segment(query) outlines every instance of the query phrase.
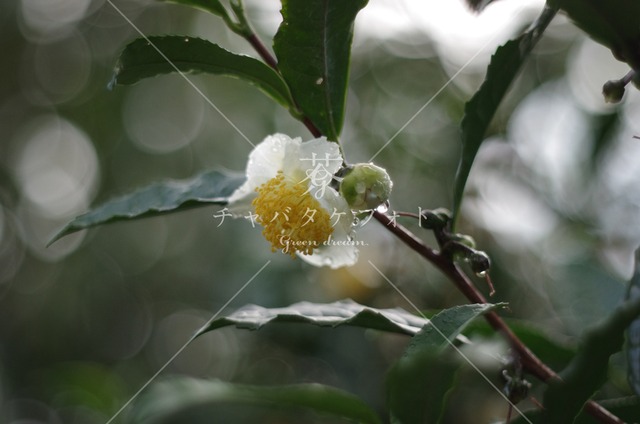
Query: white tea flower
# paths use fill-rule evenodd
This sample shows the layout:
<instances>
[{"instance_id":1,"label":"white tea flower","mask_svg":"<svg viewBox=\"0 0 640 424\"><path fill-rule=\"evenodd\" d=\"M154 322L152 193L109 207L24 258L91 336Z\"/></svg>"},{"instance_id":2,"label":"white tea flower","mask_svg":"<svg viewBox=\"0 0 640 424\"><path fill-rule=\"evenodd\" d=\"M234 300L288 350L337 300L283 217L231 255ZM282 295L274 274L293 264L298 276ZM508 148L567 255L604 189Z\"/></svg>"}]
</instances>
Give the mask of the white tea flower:
<instances>
[{"instance_id":1,"label":"white tea flower","mask_svg":"<svg viewBox=\"0 0 640 424\"><path fill-rule=\"evenodd\" d=\"M358 251L353 240L353 213L344 198L331 185L334 175L344 164L338 145L323 137L304 142L299 138L292 139L284 134L276 134L267 137L250 153L246 171L247 181L230 196L228 210L236 216L252 217L263 226L263 235L271 243L272 251L280 250L294 257L298 256L307 262L317 266L329 266L333 268L352 265L357 261Z\"/></svg>"}]
</instances>

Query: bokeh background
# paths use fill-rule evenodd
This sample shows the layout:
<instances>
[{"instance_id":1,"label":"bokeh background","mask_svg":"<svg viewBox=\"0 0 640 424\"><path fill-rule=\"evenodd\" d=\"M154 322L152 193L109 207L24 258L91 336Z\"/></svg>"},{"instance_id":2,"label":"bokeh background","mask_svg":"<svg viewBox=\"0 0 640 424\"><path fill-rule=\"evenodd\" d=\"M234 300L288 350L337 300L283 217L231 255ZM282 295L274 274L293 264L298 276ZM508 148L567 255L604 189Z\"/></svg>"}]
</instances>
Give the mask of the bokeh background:
<instances>
[{"instance_id":1,"label":"bokeh background","mask_svg":"<svg viewBox=\"0 0 640 424\"><path fill-rule=\"evenodd\" d=\"M0 423L105 423L168 359L270 259L270 263L222 314L249 303L273 308L304 300L322 302L350 298L374 307L412 309L368 262L372 262L422 310L445 308L465 301L442 276L373 221L358 231L365 244L356 267L338 270L317 269L271 250L249 222L214 219L218 207L205 208L159 218L115 224L72 235L46 248L47 241L68 220L95 205L159 179L184 179L210 168L243 170L251 147L198 93L177 75L154 78L129 87L107 88L115 62L124 45L139 36L134 26L147 35L180 34L203 37L236 52L255 55L244 41L228 31L218 18L182 6L144 0L7 0L0 2L0 220ZM510 315L534 324L569 346L586 326L604 316L621 298L632 267L632 253L640 240L640 140L640 95L631 87L620 105L606 105L600 93L605 81L622 77L627 71L607 50L586 38L563 16L556 17L503 104L471 174L460 227L492 256L496 300L510 302ZM387 169L395 184L390 209L417 213L419 208L449 207L459 148L458 130L464 104L479 86L492 51L535 19L543 1L498 1L477 17L459 1L371 0L356 22L347 116L342 141L349 162L374 161ZM273 384L316 381L350 390L383 412L385 373L408 339L355 329L332 330L280 324L254 333L226 328L199 338L168 366L160 378L183 375L254 384ZM188 78L255 144L274 131L307 138L307 130L261 93L239 80L192 74ZM505 417L506 405L473 371L466 372L447 422L488 422ZM228 407L217 411L218 422L329 422L316 416L294 416L266 410ZM247 11L258 33L268 43L279 25L279 1L246 0ZM487 343L486 372L497 381L497 355L505 348L492 338ZM614 395L628 393L621 367L615 385L607 390ZM432 244L430 235L405 218L403 222ZM212 422L194 414L188 422Z\"/></svg>"}]
</instances>

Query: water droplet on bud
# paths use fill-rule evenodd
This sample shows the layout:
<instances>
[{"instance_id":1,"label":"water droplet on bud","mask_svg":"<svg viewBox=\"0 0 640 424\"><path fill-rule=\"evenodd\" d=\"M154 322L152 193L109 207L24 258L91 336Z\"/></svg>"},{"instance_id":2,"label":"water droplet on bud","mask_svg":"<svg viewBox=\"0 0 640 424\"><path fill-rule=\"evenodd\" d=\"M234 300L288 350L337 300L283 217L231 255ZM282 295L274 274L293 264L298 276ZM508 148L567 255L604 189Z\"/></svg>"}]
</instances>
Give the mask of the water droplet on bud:
<instances>
[{"instance_id":1,"label":"water droplet on bud","mask_svg":"<svg viewBox=\"0 0 640 424\"><path fill-rule=\"evenodd\" d=\"M376 211L381 213L385 213L389 210L390 206L390 202L389 201L385 201L376 208Z\"/></svg>"}]
</instances>

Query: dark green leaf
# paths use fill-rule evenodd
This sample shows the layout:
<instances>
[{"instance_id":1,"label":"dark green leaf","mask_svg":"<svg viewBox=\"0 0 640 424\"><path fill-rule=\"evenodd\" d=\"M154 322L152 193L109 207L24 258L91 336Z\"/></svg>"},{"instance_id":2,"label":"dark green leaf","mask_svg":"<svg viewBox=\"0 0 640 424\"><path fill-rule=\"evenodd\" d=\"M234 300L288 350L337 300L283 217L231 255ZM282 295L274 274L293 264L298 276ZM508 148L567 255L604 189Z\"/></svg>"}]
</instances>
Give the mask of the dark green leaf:
<instances>
[{"instance_id":1,"label":"dark green leaf","mask_svg":"<svg viewBox=\"0 0 640 424\"><path fill-rule=\"evenodd\" d=\"M621 350L624 340L624 332L629 326L640 314L640 297L624 303L614 310L612 314L602 322L588 330L582 338L580 347L577 354L571 363L560 373L561 381L550 381L544 396L544 402L546 423L552 424L556 423L563 424L572 423L581 411L584 404L606 380L609 359L611 355Z\"/></svg>"},{"instance_id":2,"label":"dark green leaf","mask_svg":"<svg viewBox=\"0 0 640 424\"><path fill-rule=\"evenodd\" d=\"M555 10L546 7L541 15L529 30L516 39L508 42L497 49L490 62L485 79L480 88L465 106L464 115L461 124L462 151L455 178L453 200L453 224L458 216L464 190L470 170L490 124L500 103L520 70L523 63L528 56L548 25L555 15Z\"/></svg>"},{"instance_id":3,"label":"dark green leaf","mask_svg":"<svg viewBox=\"0 0 640 424\"><path fill-rule=\"evenodd\" d=\"M307 116L323 134L331 140L337 140L343 124L354 20L359 10L367 4L367 0L282 0L282 12L283 20L274 39L274 50L278 60L278 66L303 114Z\"/></svg>"},{"instance_id":4,"label":"dark green leaf","mask_svg":"<svg viewBox=\"0 0 640 424\"><path fill-rule=\"evenodd\" d=\"M439 422L446 403L447 396L453 383L458 364L443 356L442 353L472 320L498 306L489 304L473 304L454 307L440 312L431 319L430 325L425 326L412 340L404 354L390 372L388 383L389 407L393 420L401 424L434 424Z\"/></svg>"},{"instance_id":5,"label":"dark green leaf","mask_svg":"<svg viewBox=\"0 0 640 424\"><path fill-rule=\"evenodd\" d=\"M318 384L301 384L281 386L254 386L233 384L220 381L210 381L187 378L179 378L157 384L135 407L129 421L138 424L146 424L166 422L182 412L195 407L212 407L224 403L234 403L293 409L309 409L319 413L350 420L355 422L377 424L381 422L373 410L360 399L350 393L334 388Z\"/></svg>"},{"instance_id":6,"label":"dark green leaf","mask_svg":"<svg viewBox=\"0 0 640 424\"><path fill-rule=\"evenodd\" d=\"M111 84L133 84L143 79L163 74L178 72L208 73L240 78L254 84L279 103L289 109L293 108L290 94L287 86L280 76L271 68L258 60L251 57L232 53L208 41L202 39L184 36L162 36L143 39L138 39L127 45L119 58Z\"/></svg>"},{"instance_id":7,"label":"dark green leaf","mask_svg":"<svg viewBox=\"0 0 640 424\"><path fill-rule=\"evenodd\" d=\"M430 350L436 352L440 352L450 345L453 341L470 322L479 316L498 307L504 306L501 304L470 304L466 305L456 306L442 311L435 315L431 320L431 325L422 328L418 334L411 341L405 353L405 357L410 357L415 353Z\"/></svg>"},{"instance_id":8,"label":"dark green leaf","mask_svg":"<svg viewBox=\"0 0 640 424\"><path fill-rule=\"evenodd\" d=\"M287 307L269 309L254 305L248 305L238 310L229 316L217 319L198 332L202 334L226 326L235 326L241 329L256 330L269 323L305 323L314 325L335 327L344 325L360 327L411 335L415 334L429 321L411 314L399 308L389 309L377 309L364 306L349 300L344 300L327 304L319 304L307 302L300 302Z\"/></svg>"},{"instance_id":9,"label":"dark green leaf","mask_svg":"<svg viewBox=\"0 0 640 424\"><path fill-rule=\"evenodd\" d=\"M185 181L172 180L156 183L119 198L107 202L82 215L75 218L54 236L50 244L64 236L80 230L117 221L137 219L177 212L192 208L219 204L226 204L226 200L236 188L244 182L245 176L237 174L222 173L218 171L210 171L201 174L193 179Z\"/></svg>"},{"instance_id":10,"label":"dark green leaf","mask_svg":"<svg viewBox=\"0 0 640 424\"><path fill-rule=\"evenodd\" d=\"M610 48L618 58L627 62L635 69L640 71L640 50L638 46L640 38L640 3L636 0L548 0L549 4L564 11L575 23L595 40Z\"/></svg>"},{"instance_id":11,"label":"dark green leaf","mask_svg":"<svg viewBox=\"0 0 640 424\"><path fill-rule=\"evenodd\" d=\"M628 379L630 385L637 395L640 395L640 317L634 320L629 326L627 333L627 338L626 353L628 365ZM627 295L627 300L636 300L640 299L640 248L635 253L635 269L634 274L629 283Z\"/></svg>"}]
</instances>

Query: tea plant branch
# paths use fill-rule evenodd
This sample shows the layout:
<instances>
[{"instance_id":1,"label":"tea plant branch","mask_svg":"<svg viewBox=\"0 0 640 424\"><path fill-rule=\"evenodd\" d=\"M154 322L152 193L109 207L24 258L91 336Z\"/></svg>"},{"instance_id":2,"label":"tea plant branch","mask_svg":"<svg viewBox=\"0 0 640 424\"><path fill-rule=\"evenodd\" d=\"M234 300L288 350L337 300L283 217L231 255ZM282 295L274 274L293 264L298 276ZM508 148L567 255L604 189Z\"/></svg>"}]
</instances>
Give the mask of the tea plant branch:
<instances>
[{"instance_id":1,"label":"tea plant branch","mask_svg":"<svg viewBox=\"0 0 640 424\"><path fill-rule=\"evenodd\" d=\"M476 287L466 273L455 264L451 256L440 253L432 249L405 227L394 222L391 218L384 214L377 211L373 214L375 219L414 251L431 263L448 277L470 302L477 303L487 303L487 299L483 295ZM491 311L483 315L489 324L506 339L514 350L519 354L524 369L542 381L546 382L560 378L554 371L545 364L524 344L497 313ZM605 424L623 424L625 423L596 402L589 400L585 405L585 410L593 417Z\"/></svg>"},{"instance_id":2,"label":"tea plant branch","mask_svg":"<svg viewBox=\"0 0 640 424\"><path fill-rule=\"evenodd\" d=\"M374 211L373 217L392 233L413 250L432 264L447 276L464 296L472 303L488 303L486 298L476 287L467 274L456 265L451 256L436 251L427 245L410 231L381 212ZM520 356L524 369L542 381L547 382L561 378L535 355L517 336L496 312L488 312L484 316L493 329L502 334L512 347ZM585 405L584 409L593 417L604 424L626 424L602 406L590 399ZM279 72L277 61L256 35L252 34L246 38L265 62L275 70ZM301 120L315 138L323 135L320 131L307 116L301 116ZM437 233L436 238L441 239Z\"/></svg>"},{"instance_id":3,"label":"tea plant branch","mask_svg":"<svg viewBox=\"0 0 640 424\"><path fill-rule=\"evenodd\" d=\"M449 255L445 255L432 249L405 227L392 221L387 215L376 211L373 215L375 219L418 254L430 262L450 279L458 289L471 303L488 303L487 299L476 287L469 277L453 261ZM502 319L494 312L489 312L484 316L494 329L502 334L510 343L512 347L520 356L525 368L538 378L544 381L557 376L552 370L538 359L519 339Z\"/></svg>"},{"instance_id":4,"label":"tea plant branch","mask_svg":"<svg viewBox=\"0 0 640 424\"><path fill-rule=\"evenodd\" d=\"M268 65L272 68L277 71L277 63L274 57L270 53L264 44L257 35L253 32L246 35L245 38L264 61Z\"/></svg>"}]
</instances>

